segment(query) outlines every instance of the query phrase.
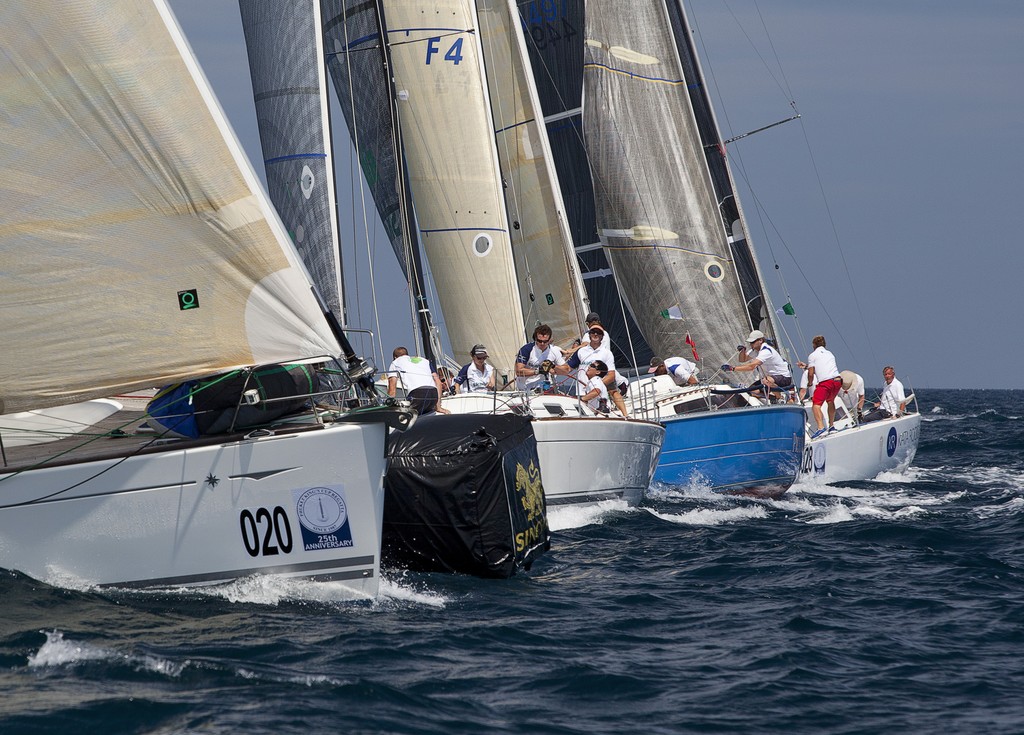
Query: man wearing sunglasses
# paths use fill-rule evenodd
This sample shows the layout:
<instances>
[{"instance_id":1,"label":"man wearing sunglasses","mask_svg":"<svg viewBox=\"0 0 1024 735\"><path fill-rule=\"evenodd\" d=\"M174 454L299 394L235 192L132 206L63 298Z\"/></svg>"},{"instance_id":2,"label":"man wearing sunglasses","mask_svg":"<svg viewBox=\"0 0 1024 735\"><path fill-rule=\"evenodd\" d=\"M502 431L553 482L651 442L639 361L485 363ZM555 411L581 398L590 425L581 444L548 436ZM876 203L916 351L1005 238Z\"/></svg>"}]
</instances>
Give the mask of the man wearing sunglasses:
<instances>
[{"instance_id":1,"label":"man wearing sunglasses","mask_svg":"<svg viewBox=\"0 0 1024 735\"><path fill-rule=\"evenodd\" d=\"M551 343L552 331L548 325L543 324L536 327L533 333L533 342L525 344L517 354L515 368L517 389L529 391L543 388L546 379L543 368L549 366L548 373L553 372L553 367L565 365L565 360L559 347Z\"/></svg>"},{"instance_id":2,"label":"man wearing sunglasses","mask_svg":"<svg viewBox=\"0 0 1024 735\"><path fill-rule=\"evenodd\" d=\"M488 352L485 346L481 344L475 344L470 352L472 361L463 367L454 379L455 393L468 392L489 392L495 390L495 368L487 363Z\"/></svg>"}]
</instances>

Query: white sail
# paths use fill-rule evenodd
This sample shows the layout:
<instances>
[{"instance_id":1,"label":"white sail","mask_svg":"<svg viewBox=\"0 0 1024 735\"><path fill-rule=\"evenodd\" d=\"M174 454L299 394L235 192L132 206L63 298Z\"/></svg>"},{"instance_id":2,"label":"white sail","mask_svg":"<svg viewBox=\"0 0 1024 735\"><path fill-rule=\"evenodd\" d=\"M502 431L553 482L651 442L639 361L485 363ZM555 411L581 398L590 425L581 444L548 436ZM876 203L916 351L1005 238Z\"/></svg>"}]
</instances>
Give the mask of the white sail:
<instances>
[{"instance_id":1,"label":"white sail","mask_svg":"<svg viewBox=\"0 0 1024 735\"><path fill-rule=\"evenodd\" d=\"M386 18L404 148L419 227L451 343L457 354L464 354L476 343L484 343L499 374L511 375L515 355L526 338L515 277L499 166L494 148L490 112L472 0L447 0L440 2L385 0L382 4Z\"/></svg>"},{"instance_id":2,"label":"white sail","mask_svg":"<svg viewBox=\"0 0 1024 735\"><path fill-rule=\"evenodd\" d=\"M643 334L658 355L680 354L690 334L705 361L717 366L735 355L735 346L751 328L729 242L713 188L665 2L624 3L613 0L593 0L587 4L584 103L585 138L592 168L600 234L620 288Z\"/></svg>"},{"instance_id":3,"label":"white sail","mask_svg":"<svg viewBox=\"0 0 1024 735\"><path fill-rule=\"evenodd\" d=\"M340 320L344 319L342 273L337 225L334 175L319 0L240 0L239 5L245 36L269 195L327 305Z\"/></svg>"},{"instance_id":4,"label":"white sail","mask_svg":"<svg viewBox=\"0 0 1024 735\"><path fill-rule=\"evenodd\" d=\"M0 355L0 413L71 403L246 365L339 353L339 348L310 291L305 272L164 2L153 0L156 12L139 12L139 0L46 0L0 4L0 201L0 329L6 346Z\"/></svg>"},{"instance_id":5,"label":"white sail","mask_svg":"<svg viewBox=\"0 0 1024 735\"><path fill-rule=\"evenodd\" d=\"M578 269L551 154L528 61L521 23L512 0L478 0L477 5L497 151L504 179L512 242L524 319L528 329L543 322L551 326L557 343L579 335L589 308L586 293Z\"/></svg>"}]
</instances>

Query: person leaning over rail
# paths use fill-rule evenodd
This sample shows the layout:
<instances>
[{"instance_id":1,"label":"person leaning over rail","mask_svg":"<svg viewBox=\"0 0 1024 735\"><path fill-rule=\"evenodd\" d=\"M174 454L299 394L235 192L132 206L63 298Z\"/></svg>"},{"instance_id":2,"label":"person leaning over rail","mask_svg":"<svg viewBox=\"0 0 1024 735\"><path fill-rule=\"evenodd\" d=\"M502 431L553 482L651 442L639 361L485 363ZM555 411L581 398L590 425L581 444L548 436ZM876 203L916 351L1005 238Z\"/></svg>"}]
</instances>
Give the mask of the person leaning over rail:
<instances>
[{"instance_id":1,"label":"person leaning over rail","mask_svg":"<svg viewBox=\"0 0 1024 735\"><path fill-rule=\"evenodd\" d=\"M422 415L433 413L450 413L439 406L439 400L443 390L433 361L420 357L409 356L407 348L400 346L393 350L393 360L388 369L388 396L396 397L397 387L400 381L406 392L406 398L417 412Z\"/></svg>"},{"instance_id":2,"label":"person leaning over rail","mask_svg":"<svg viewBox=\"0 0 1024 735\"><path fill-rule=\"evenodd\" d=\"M812 399L812 409L818 430L812 435L812 439L820 437L828 431L834 431L835 413L836 409L833 402L841 389L842 381L834 355L826 349L826 341L823 335L816 335L812 340L813 350L806 363L798 362L797 366L807 370L808 383L812 386L817 379ZM822 405L827 401L829 422L827 430L824 424Z\"/></svg>"},{"instance_id":3,"label":"person leaning over rail","mask_svg":"<svg viewBox=\"0 0 1024 735\"><path fill-rule=\"evenodd\" d=\"M650 362L649 374L670 376L677 386L692 385L698 383L697 370L697 365L681 357L673 356L667 358L653 357Z\"/></svg>"},{"instance_id":4,"label":"person leaning over rail","mask_svg":"<svg viewBox=\"0 0 1024 735\"><path fill-rule=\"evenodd\" d=\"M837 398L843 402L849 414L854 417L857 423L862 421L865 398L865 390L863 378L858 374L848 370L843 370L840 374L842 381L842 387Z\"/></svg>"}]
</instances>

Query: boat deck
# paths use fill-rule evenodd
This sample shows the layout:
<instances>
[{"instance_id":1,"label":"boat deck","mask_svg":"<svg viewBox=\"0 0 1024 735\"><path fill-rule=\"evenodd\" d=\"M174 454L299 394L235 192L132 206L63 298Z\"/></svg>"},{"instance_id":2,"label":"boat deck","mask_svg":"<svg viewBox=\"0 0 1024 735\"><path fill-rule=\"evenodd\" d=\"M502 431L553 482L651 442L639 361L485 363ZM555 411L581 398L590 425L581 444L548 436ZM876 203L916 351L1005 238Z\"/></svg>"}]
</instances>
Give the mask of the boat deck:
<instances>
[{"instance_id":1,"label":"boat deck","mask_svg":"<svg viewBox=\"0 0 1024 735\"><path fill-rule=\"evenodd\" d=\"M145 450L150 446L159 446L158 442L167 443L167 439L160 440L152 431L137 432L144 419L144 411L123 409L114 413L80 433L70 434L54 441L13 447L3 446L3 455L0 459L0 473L30 469L44 465L49 466L100 459L128 456Z\"/></svg>"}]
</instances>

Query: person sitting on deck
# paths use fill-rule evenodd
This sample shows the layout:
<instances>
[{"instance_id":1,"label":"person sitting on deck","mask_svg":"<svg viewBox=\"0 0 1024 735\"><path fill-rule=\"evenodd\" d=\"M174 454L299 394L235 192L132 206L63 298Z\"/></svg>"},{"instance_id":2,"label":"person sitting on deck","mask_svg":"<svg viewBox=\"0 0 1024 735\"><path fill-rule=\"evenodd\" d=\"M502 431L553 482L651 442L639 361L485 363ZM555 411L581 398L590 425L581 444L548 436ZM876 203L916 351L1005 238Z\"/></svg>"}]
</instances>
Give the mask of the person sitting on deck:
<instances>
[{"instance_id":1,"label":"person sitting on deck","mask_svg":"<svg viewBox=\"0 0 1024 735\"><path fill-rule=\"evenodd\" d=\"M883 371L883 378L885 382L879 401L875 402L875 408L863 417L862 423L867 423L884 419L901 416L905 412L907 400L902 383L895 376L895 369L891 366L884 366Z\"/></svg>"},{"instance_id":2,"label":"person sitting on deck","mask_svg":"<svg viewBox=\"0 0 1024 735\"><path fill-rule=\"evenodd\" d=\"M494 367L486 362L488 357L488 352L485 346L481 344L475 344L471 350L472 362L462 367L458 374L454 379L455 392L494 392L496 372Z\"/></svg>"}]
</instances>

